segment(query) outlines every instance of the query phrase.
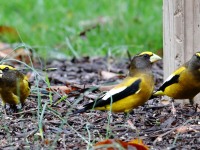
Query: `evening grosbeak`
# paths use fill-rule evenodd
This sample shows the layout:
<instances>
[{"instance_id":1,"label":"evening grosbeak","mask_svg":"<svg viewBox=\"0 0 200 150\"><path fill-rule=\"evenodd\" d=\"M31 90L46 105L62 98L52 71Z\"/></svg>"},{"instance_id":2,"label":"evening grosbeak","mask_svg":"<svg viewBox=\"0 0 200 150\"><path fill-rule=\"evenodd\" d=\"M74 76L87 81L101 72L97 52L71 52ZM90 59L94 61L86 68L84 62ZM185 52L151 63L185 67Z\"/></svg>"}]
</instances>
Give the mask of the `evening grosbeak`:
<instances>
[{"instance_id":1,"label":"evening grosbeak","mask_svg":"<svg viewBox=\"0 0 200 150\"><path fill-rule=\"evenodd\" d=\"M10 104L10 106L16 108L16 105L21 103L22 107L24 104L26 99L30 93L30 84L28 81L27 77L15 68L11 66L7 65L0 65L0 96L2 100L4 108L6 103Z\"/></svg>"},{"instance_id":2,"label":"evening grosbeak","mask_svg":"<svg viewBox=\"0 0 200 150\"><path fill-rule=\"evenodd\" d=\"M130 64L129 74L128 75L122 82L117 85L112 89L106 93L103 97L85 105L83 109L79 109L73 113L81 113L86 111L90 109L103 110L110 110L115 113L119 112L123 112L128 113L132 111L132 109L142 105L149 99L152 94L154 87L154 80L151 67L153 63L161 59L159 56L151 52L143 52L133 57Z\"/></svg>"},{"instance_id":3,"label":"evening grosbeak","mask_svg":"<svg viewBox=\"0 0 200 150\"><path fill-rule=\"evenodd\" d=\"M184 64L180 67L173 73L169 76L158 90L152 95L155 96L159 96L166 95L174 99L188 99L190 100L190 104L193 105L193 99L200 91L200 52L196 52L189 61Z\"/></svg>"}]
</instances>

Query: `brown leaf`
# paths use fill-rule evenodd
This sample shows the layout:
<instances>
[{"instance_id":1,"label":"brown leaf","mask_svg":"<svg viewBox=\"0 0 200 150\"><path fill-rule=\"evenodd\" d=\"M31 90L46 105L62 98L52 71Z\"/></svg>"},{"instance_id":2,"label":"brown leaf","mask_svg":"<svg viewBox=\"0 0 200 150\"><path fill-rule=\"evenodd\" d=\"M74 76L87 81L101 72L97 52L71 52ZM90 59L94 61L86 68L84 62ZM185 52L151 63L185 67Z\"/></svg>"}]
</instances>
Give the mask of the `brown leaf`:
<instances>
[{"instance_id":1,"label":"brown leaf","mask_svg":"<svg viewBox=\"0 0 200 150\"><path fill-rule=\"evenodd\" d=\"M0 29L0 34L5 33L15 33L16 35L17 31L13 28L8 26L2 26L1 24Z\"/></svg>"},{"instance_id":2,"label":"brown leaf","mask_svg":"<svg viewBox=\"0 0 200 150\"><path fill-rule=\"evenodd\" d=\"M116 150L114 149L119 148L119 144L121 147L122 149L122 147L127 149L128 143L126 142L121 141L121 140L108 139L100 142L97 142L94 147L97 147L95 149L101 150L99 149L110 150ZM110 147L107 146L109 143Z\"/></svg>"},{"instance_id":3,"label":"brown leaf","mask_svg":"<svg viewBox=\"0 0 200 150\"><path fill-rule=\"evenodd\" d=\"M130 146L132 146L138 150L149 150L148 146L143 143L142 139L134 139L128 142L129 147Z\"/></svg>"},{"instance_id":4,"label":"brown leaf","mask_svg":"<svg viewBox=\"0 0 200 150\"><path fill-rule=\"evenodd\" d=\"M149 150L148 146L144 144L142 140L140 139L134 139L128 142L120 141L122 140L112 139L108 139L100 142L97 142L94 147L95 147L95 149L113 150L120 149L120 146L126 150L130 149L143 150ZM108 146L109 145L111 146Z\"/></svg>"},{"instance_id":5,"label":"brown leaf","mask_svg":"<svg viewBox=\"0 0 200 150\"><path fill-rule=\"evenodd\" d=\"M43 142L44 145L48 146L53 142L49 139L44 139Z\"/></svg>"},{"instance_id":6,"label":"brown leaf","mask_svg":"<svg viewBox=\"0 0 200 150\"><path fill-rule=\"evenodd\" d=\"M33 58L32 51L29 49L20 48L16 50L12 49L10 45L5 43L0 43L0 57L5 58L5 57L8 58L16 59L17 60L22 61L28 64L30 63L30 58L33 62L32 56Z\"/></svg>"},{"instance_id":7,"label":"brown leaf","mask_svg":"<svg viewBox=\"0 0 200 150\"><path fill-rule=\"evenodd\" d=\"M73 87L68 86L70 87L66 86L51 86L51 87L46 89L49 91L54 91L62 93L68 94L73 91L77 90L77 88Z\"/></svg>"},{"instance_id":8,"label":"brown leaf","mask_svg":"<svg viewBox=\"0 0 200 150\"><path fill-rule=\"evenodd\" d=\"M102 79L106 79L107 80L111 78L118 77L121 75L114 73L106 71L101 71L101 73L100 73L102 77Z\"/></svg>"},{"instance_id":9,"label":"brown leaf","mask_svg":"<svg viewBox=\"0 0 200 150\"><path fill-rule=\"evenodd\" d=\"M0 36L1 40L4 39L5 40L7 38L10 40L18 41L19 39L18 33L17 33L16 29L12 28L14 27L5 26L1 25L0 28Z\"/></svg>"},{"instance_id":10,"label":"brown leaf","mask_svg":"<svg viewBox=\"0 0 200 150\"><path fill-rule=\"evenodd\" d=\"M98 89L101 91L108 91L115 87L117 85L110 85L108 86L100 86Z\"/></svg>"},{"instance_id":11,"label":"brown leaf","mask_svg":"<svg viewBox=\"0 0 200 150\"><path fill-rule=\"evenodd\" d=\"M163 97L160 102L164 105L169 105L170 103L170 98L166 96L163 96Z\"/></svg>"},{"instance_id":12,"label":"brown leaf","mask_svg":"<svg viewBox=\"0 0 200 150\"><path fill-rule=\"evenodd\" d=\"M183 133L188 132L189 127L187 126L181 126L175 130L177 131L175 132L179 133Z\"/></svg>"}]
</instances>

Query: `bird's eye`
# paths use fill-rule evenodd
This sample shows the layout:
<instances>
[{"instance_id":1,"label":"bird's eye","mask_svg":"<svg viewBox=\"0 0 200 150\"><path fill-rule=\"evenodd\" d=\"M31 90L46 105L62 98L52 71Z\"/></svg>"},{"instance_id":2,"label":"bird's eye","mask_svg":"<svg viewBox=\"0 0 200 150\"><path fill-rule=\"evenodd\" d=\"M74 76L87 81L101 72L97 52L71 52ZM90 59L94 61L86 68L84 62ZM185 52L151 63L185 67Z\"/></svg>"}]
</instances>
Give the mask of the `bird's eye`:
<instances>
[{"instance_id":1,"label":"bird's eye","mask_svg":"<svg viewBox=\"0 0 200 150\"><path fill-rule=\"evenodd\" d=\"M5 66L4 71L8 71L9 69L10 68L6 67Z\"/></svg>"},{"instance_id":2,"label":"bird's eye","mask_svg":"<svg viewBox=\"0 0 200 150\"><path fill-rule=\"evenodd\" d=\"M144 55L145 58L149 58L150 56L147 54Z\"/></svg>"}]
</instances>

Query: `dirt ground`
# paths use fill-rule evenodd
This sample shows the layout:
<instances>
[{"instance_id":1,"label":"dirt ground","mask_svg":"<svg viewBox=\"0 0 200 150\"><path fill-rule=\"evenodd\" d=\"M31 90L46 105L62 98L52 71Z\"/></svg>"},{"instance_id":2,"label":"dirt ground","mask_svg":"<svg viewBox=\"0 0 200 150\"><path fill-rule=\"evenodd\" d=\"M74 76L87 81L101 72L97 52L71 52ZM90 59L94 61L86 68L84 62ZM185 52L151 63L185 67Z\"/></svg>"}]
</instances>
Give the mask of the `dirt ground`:
<instances>
[{"instance_id":1,"label":"dirt ground","mask_svg":"<svg viewBox=\"0 0 200 150\"><path fill-rule=\"evenodd\" d=\"M73 150L90 148L93 144L106 138L128 141L134 138L139 138L152 149L200 149L200 131L199 108L195 113L195 109L187 105L182 106L179 104L175 103L176 112L176 116L173 115L172 110L171 103L167 101L157 98L149 100L145 105L138 108L127 117L122 113L112 115L108 112L98 111L88 111L82 114L73 114L73 111L101 95L105 85L115 84L123 79L126 75L128 71L129 59L102 58L95 58L83 57L85 58L66 60L53 60L48 62L46 67L57 68L56 70L41 71L41 65L36 65L37 72L28 72L29 78L32 85L32 91L26 102L25 107L15 114L7 106L7 117L0 106L0 149L73 149ZM157 89L162 83L163 77L162 62L159 62L153 65L153 70ZM49 80L45 83L44 80L48 77ZM40 135L43 130L43 136Z\"/></svg>"}]
</instances>

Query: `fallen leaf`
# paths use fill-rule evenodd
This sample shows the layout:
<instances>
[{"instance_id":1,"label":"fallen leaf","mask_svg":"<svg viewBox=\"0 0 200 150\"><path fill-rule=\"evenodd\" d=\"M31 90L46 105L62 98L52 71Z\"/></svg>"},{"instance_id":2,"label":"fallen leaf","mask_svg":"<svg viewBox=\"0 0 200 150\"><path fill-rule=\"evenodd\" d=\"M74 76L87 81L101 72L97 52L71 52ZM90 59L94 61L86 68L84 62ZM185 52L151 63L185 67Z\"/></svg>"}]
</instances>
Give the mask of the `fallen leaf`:
<instances>
[{"instance_id":1,"label":"fallen leaf","mask_svg":"<svg viewBox=\"0 0 200 150\"><path fill-rule=\"evenodd\" d=\"M198 126L194 125L189 125L185 126L181 126L176 129L177 134L178 133L183 133L191 131L190 132L192 131L193 132L199 132L199 126L197 125ZM197 128L197 129L194 128L198 127Z\"/></svg>"},{"instance_id":2,"label":"fallen leaf","mask_svg":"<svg viewBox=\"0 0 200 150\"><path fill-rule=\"evenodd\" d=\"M31 60L32 62L33 60L33 55L31 50L29 49L20 48L15 50L11 48L11 46L9 44L5 43L0 43L0 57L3 58L10 58L25 62L25 63L29 64Z\"/></svg>"},{"instance_id":3,"label":"fallen leaf","mask_svg":"<svg viewBox=\"0 0 200 150\"><path fill-rule=\"evenodd\" d=\"M6 26L1 25L0 28L0 34L7 33L15 33L16 35L17 31L12 27Z\"/></svg>"},{"instance_id":4,"label":"fallen leaf","mask_svg":"<svg viewBox=\"0 0 200 150\"><path fill-rule=\"evenodd\" d=\"M7 55L13 52L13 50L9 44L6 43L2 43L1 41L0 46L0 57L2 57L3 58L9 56Z\"/></svg>"},{"instance_id":5,"label":"fallen leaf","mask_svg":"<svg viewBox=\"0 0 200 150\"><path fill-rule=\"evenodd\" d=\"M110 85L108 86L100 86L98 89L101 91L108 91L115 87L117 85Z\"/></svg>"},{"instance_id":6,"label":"fallen leaf","mask_svg":"<svg viewBox=\"0 0 200 150\"><path fill-rule=\"evenodd\" d=\"M0 39L4 41L8 41L6 40L13 41L18 41L19 39L18 33L17 33L16 29L15 29L12 27L0 25Z\"/></svg>"},{"instance_id":7,"label":"fallen leaf","mask_svg":"<svg viewBox=\"0 0 200 150\"><path fill-rule=\"evenodd\" d=\"M107 150L116 150L124 148L126 150L130 149L141 150L149 150L148 146L144 144L142 140L140 139L134 139L128 142L120 141L122 140L112 139L108 139L100 142L97 142L94 147L94 149L98 150L102 149Z\"/></svg>"},{"instance_id":8,"label":"fallen leaf","mask_svg":"<svg viewBox=\"0 0 200 150\"><path fill-rule=\"evenodd\" d=\"M163 96L160 102L164 105L169 105L170 103L170 98L166 96Z\"/></svg>"},{"instance_id":9,"label":"fallen leaf","mask_svg":"<svg viewBox=\"0 0 200 150\"><path fill-rule=\"evenodd\" d=\"M176 131L178 133L183 133L188 132L188 126L181 126L177 128Z\"/></svg>"},{"instance_id":10,"label":"fallen leaf","mask_svg":"<svg viewBox=\"0 0 200 150\"><path fill-rule=\"evenodd\" d=\"M43 142L46 146L49 146L52 141L49 139L44 139Z\"/></svg>"},{"instance_id":11,"label":"fallen leaf","mask_svg":"<svg viewBox=\"0 0 200 150\"><path fill-rule=\"evenodd\" d=\"M0 50L9 49L10 47L11 46L7 43L0 42Z\"/></svg>"},{"instance_id":12,"label":"fallen leaf","mask_svg":"<svg viewBox=\"0 0 200 150\"><path fill-rule=\"evenodd\" d=\"M138 138L134 139L128 142L128 145L131 146L132 146L138 150L149 150L148 146L143 143L142 139L136 139Z\"/></svg>"},{"instance_id":13,"label":"fallen leaf","mask_svg":"<svg viewBox=\"0 0 200 150\"><path fill-rule=\"evenodd\" d=\"M114 73L106 71L102 71L100 72L102 79L106 79L107 80L111 78L118 77L121 75Z\"/></svg>"},{"instance_id":14,"label":"fallen leaf","mask_svg":"<svg viewBox=\"0 0 200 150\"><path fill-rule=\"evenodd\" d=\"M128 147L128 143L126 142L124 142L120 140L110 139L105 140L100 142L97 142L94 147L94 149L98 150L102 149L107 150L114 150L122 148L126 148ZM111 146L108 146L109 145Z\"/></svg>"},{"instance_id":15,"label":"fallen leaf","mask_svg":"<svg viewBox=\"0 0 200 150\"><path fill-rule=\"evenodd\" d=\"M55 91L61 93L69 94L69 93L78 89L79 88L67 86L50 86L52 87L46 89L49 91Z\"/></svg>"}]
</instances>

